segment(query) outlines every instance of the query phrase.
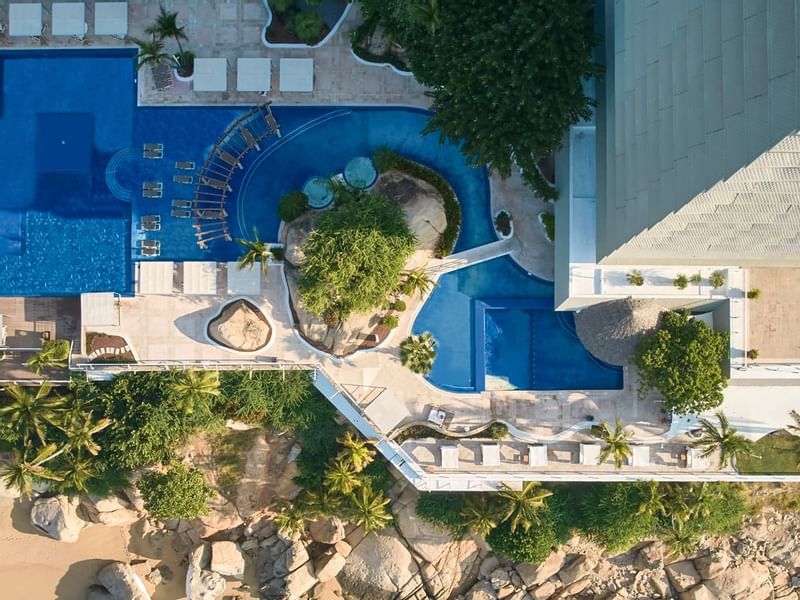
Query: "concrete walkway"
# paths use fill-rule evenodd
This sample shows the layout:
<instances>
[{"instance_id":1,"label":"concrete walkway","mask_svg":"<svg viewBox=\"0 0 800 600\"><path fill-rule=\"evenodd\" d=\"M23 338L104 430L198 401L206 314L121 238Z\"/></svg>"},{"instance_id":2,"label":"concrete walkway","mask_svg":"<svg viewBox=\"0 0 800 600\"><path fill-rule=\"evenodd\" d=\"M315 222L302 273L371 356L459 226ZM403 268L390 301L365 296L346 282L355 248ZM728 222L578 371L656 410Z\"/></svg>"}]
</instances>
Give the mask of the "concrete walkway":
<instances>
[{"instance_id":1,"label":"concrete walkway","mask_svg":"<svg viewBox=\"0 0 800 600\"><path fill-rule=\"evenodd\" d=\"M519 251L521 247L519 240L514 237L493 242L450 255L445 258L431 261L427 270L432 274L439 275L467 267L513 253Z\"/></svg>"}]
</instances>

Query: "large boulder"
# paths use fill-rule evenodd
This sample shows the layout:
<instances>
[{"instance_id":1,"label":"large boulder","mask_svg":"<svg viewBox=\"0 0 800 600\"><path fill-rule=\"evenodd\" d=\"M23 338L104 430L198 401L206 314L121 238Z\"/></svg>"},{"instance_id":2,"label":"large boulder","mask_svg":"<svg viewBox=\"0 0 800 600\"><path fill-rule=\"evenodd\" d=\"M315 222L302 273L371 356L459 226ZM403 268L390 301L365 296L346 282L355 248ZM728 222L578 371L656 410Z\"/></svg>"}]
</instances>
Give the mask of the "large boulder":
<instances>
[{"instance_id":1,"label":"large boulder","mask_svg":"<svg viewBox=\"0 0 800 600\"><path fill-rule=\"evenodd\" d=\"M301 541L295 541L273 559L273 565L274 575L277 577L284 577L298 569L309 562L309 555L305 544Z\"/></svg>"},{"instance_id":2,"label":"large boulder","mask_svg":"<svg viewBox=\"0 0 800 600\"><path fill-rule=\"evenodd\" d=\"M476 583L467 593L464 600L496 600L498 597L492 584L487 581L483 580Z\"/></svg>"},{"instance_id":3,"label":"large boulder","mask_svg":"<svg viewBox=\"0 0 800 600\"><path fill-rule=\"evenodd\" d=\"M97 575L97 580L109 593L114 600L152 600L146 589L144 584L129 564L121 562L113 562L100 570Z\"/></svg>"},{"instance_id":4,"label":"large boulder","mask_svg":"<svg viewBox=\"0 0 800 600\"><path fill-rule=\"evenodd\" d=\"M325 582L336 577L345 565L346 561L345 557L335 552L327 552L318 558L314 564L317 579L321 582Z\"/></svg>"},{"instance_id":5,"label":"large boulder","mask_svg":"<svg viewBox=\"0 0 800 600\"><path fill-rule=\"evenodd\" d=\"M226 585L226 581L220 574L191 565L187 572L187 583L186 587L187 595L187 600L218 600L224 592Z\"/></svg>"},{"instance_id":6,"label":"large boulder","mask_svg":"<svg viewBox=\"0 0 800 600\"><path fill-rule=\"evenodd\" d=\"M111 526L127 526L139 520L141 516L136 510L132 508L130 502L126 499L115 496L110 496L105 498L101 498L92 496L86 496L81 498L80 503L80 508L82 512L91 522Z\"/></svg>"},{"instance_id":7,"label":"large boulder","mask_svg":"<svg viewBox=\"0 0 800 600\"><path fill-rule=\"evenodd\" d=\"M706 580L715 578L727 569L731 561L730 555L723 551L715 551L703 556L698 557L694 559L695 568L701 577Z\"/></svg>"},{"instance_id":8,"label":"large boulder","mask_svg":"<svg viewBox=\"0 0 800 600\"><path fill-rule=\"evenodd\" d=\"M726 570L714 578L704 583L715 600L768 600L772 594L772 588L769 568L765 565L751 559L747 559L738 565Z\"/></svg>"},{"instance_id":9,"label":"large boulder","mask_svg":"<svg viewBox=\"0 0 800 600\"><path fill-rule=\"evenodd\" d=\"M446 598L453 597L467 586L475 577L481 564L481 551L473 540L462 540L448 544L435 561L424 563L420 570L422 577L430 591L438 598Z\"/></svg>"},{"instance_id":10,"label":"large boulder","mask_svg":"<svg viewBox=\"0 0 800 600\"><path fill-rule=\"evenodd\" d=\"M529 588L540 585L552 576L559 572L564 562L565 554L561 551L557 551L552 553L542 562L537 565L526 563L520 563L516 565L516 569L526 587Z\"/></svg>"},{"instance_id":11,"label":"large boulder","mask_svg":"<svg viewBox=\"0 0 800 600\"><path fill-rule=\"evenodd\" d=\"M663 557L663 546L658 540L647 544L639 549L633 562L633 566L636 570L657 569L662 569L664 564Z\"/></svg>"},{"instance_id":12,"label":"large boulder","mask_svg":"<svg viewBox=\"0 0 800 600\"><path fill-rule=\"evenodd\" d=\"M585 555L580 555L575 558L559 571L558 575L562 582L567 585L582 579L591 572L596 565L596 561Z\"/></svg>"},{"instance_id":13,"label":"large boulder","mask_svg":"<svg viewBox=\"0 0 800 600\"><path fill-rule=\"evenodd\" d=\"M211 543L211 570L224 576L243 580L245 568L245 559L240 549L236 543L229 541L219 541Z\"/></svg>"},{"instance_id":14,"label":"large boulder","mask_svg":"<svg viewBox=\"0 0 800 600\"><path fill-rule=\"evenodd\" d=\"M665 570L674 588L679 592L685 592L701 582L701 577L695 568L694 563L690 560L685 560L668 565Z\"/></svg>"},{"instance_id":15,"label":"large boulder","mask_svg":"<svg viewBox=\"0 0 800 600\"><path fill-rule=\"evenodd\" d=\"M679 594L679 600L716 600L716 598L704 583L702 583L686 591Z\"/></svg>"},{"instance_id":16,"label":"large boulder","mask_svg":"<svg viewBox=\"0 0 800 600\"><path fill-rule=\"evenodd\" d=\"M414 579L418 577L417 565L409 551L394 532L387 531L368 536L354 548L338 578L346 594L356 599L369 600L392 600Z\"/></svg>"},{"instance_id":17,"label":"large boulder","mask_svg":"<svg viewBox=\"0 0 800 600\"><path fill-rule=\"evenodd\" d=\"M333 545L344 539L345 535L344 523L337 517L331 517L331 518L312 521L308 525L308 532L311 538L316 542Z\"/></svg>"},{"instance_id":18,"label":"large boulder","mask_svg":"<svg viewBox=\"0 0 800 600\"><path fill-rule=\"evenodd\" d=\"M271 327L265 315L252 303L243 299L239 299L225 306L220 313L209 322L207 331L210 339L223 347L242 352L254 352L266 347L271 337Z\"/></svg>"},{"instance_id":19,"label":"large boulder","mask_svg":"<svg viewBox=\"0 0 800 600\"><path fill-rule=\"evenodd\" d=\"M64 496L57 496L48 498L39 498L34 501L31 510L31 521L34 526L48 536L57 540L73 543L78 540L80 532L86 524L77 514L78 498L68 498Z\"/></svg>"},{"instance_id":20,"label":"large boulder","mask_svg":"<svg viewBox=\"0 0 800 600\"><path fill-rule=\"evenodd\" d=\"M301 567L292 572L286 577L285 584L286 598L293 599L299 598L305 594L317 584L318 580L310 563L307 562Z\"/></svg>"}]
</instances>

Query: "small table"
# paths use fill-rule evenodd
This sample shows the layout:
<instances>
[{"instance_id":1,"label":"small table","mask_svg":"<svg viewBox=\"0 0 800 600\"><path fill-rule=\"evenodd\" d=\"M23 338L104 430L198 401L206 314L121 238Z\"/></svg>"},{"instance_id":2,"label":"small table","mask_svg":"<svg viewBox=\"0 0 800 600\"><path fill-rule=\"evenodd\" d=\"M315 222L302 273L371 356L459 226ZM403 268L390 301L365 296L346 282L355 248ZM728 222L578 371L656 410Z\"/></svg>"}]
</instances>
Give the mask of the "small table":
<instances>
[{"instance_id":1,"label":"small table","mask_svg":"<svg viewBox=\"0 0 800 600\"><path fill-rule=\"evenodd\" d=\"M439 426L443 426L447 415L445 411L440 409L436 407L432 407L428 415L428 421Z\"/></svg>"}]
</instances>

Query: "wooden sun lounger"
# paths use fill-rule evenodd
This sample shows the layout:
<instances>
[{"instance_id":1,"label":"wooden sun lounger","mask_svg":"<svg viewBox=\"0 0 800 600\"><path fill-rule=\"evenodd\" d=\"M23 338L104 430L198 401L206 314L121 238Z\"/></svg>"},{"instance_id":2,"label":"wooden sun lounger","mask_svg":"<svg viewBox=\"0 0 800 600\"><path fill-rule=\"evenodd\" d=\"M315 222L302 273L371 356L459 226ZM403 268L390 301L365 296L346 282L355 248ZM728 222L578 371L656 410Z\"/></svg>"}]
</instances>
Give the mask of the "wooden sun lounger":
<instances>
[{"instance_id":1,"label":"wooden sun lounger","mask_svg":"<svg viewBox=\"0 0 800 600\"><path fill-rule=\"evenodd\" d=\"M260 152L260 147L257 141L250 130L243 126L238 129L240 134L248 145L248 147L253 147Z\"/></svg>"},{"instance_id":2,"label":"wooden sun lounger","mask_svg":"<svg viewBox=\"0 0 800 600\"><path fill-rule=\"evenodd\" d=\"M175 161L175 169L186 170L195 170L195 163L192 161Z\"/></svg>"},{"instance_id":3,"label":"wooden sun lounger","mask_svg":"<svg viewBox=\"0 0 800 600\"><path fill-rule=\"evenodd\" d=\"M141 218L141 229L145 231L159 231L161 228L161 219L160 215L143 215Z\"/></svg>"},{"instance_id":4,"label":"wooden sun lounger","mask_svg":"<svg viewBox=\"0 0 800 600\"><path fill-rule=\"evenodd\" d=\"M140 241L140 252L142 256L155 257L160 256L161 242L158 240L145 240Z\"/></svg>"},{"instance_id":5,"label":"wooden sun lounger","mask_svg":"<svg viewBox=\"0 0 800 600\"><path fill-rule=\"evenodd\" d=\"M217 154L218 158L232 167L238 167L239 169L243 169L241 163L233 156L223 149L218 149Z\"/></svg>"},{"instance_id":6,"label":"wooden sun lounger","mask_svg":"<svg viewBox=\"0 0 800 600\"><path fill-rule=\"evenodd\" d=\"M171 203L172 208L178 208L187 209L191 208L193 203L191 200L179 199L173 199Z\"/></svg>"},{"instance_id":7,"label":"wooden sun lounger","mask_svg":"<svg viewBox=\"0 0 800 600\"><path fill-rule=\"evenodd\" d=\"M190 184L194 182L193 176L189 175L173 175L173 181L177 183L186 184Z\"/></svg>"},{"instance_id":8,"label":"wooden sun lounger","mask_svg":"<svg viewBox=\"0 0 800 600\"><path fill-rule=\"evenodd\" d=\"M227 217L227 212L223 209L195 209L195 216L200 219L223 219Z\"/></svg>"},{"instance_id":9,"label":"wooden sun lounger","mask_svg":"<svg viewBox=\"0 0 800 600\"><path fill-rule=\"evenodd\" d=\"M170 213L172 217L181 218L189 218L192 216L190 210L178 209L172 209Z\"/></svg>"},{"instance_id":10,"label":"wooden sun lounger","mask_svg":"<svg viewBox=\"0 0 800 600\"><path fill-rule=\"evenodd\" d=\"M147 159L163 159L163 151L159 150L151 150L145 149L143 153L143 157Z\"/></svg>"},{"instance_id":11,"label":"wooden sun lounger","mask_svg":"<svg viewBox=\"0 0 800 600\"><path fill-rule=\"evenodd\" d=\"M154 151L163 152L164 147L162 143L144 143L142 148L146 151Z\"/></svg>"},{"instance_id":12,"label":"wooden sun lounger","mask_svg":"<svg viewBox=\"0 0 800 600\"><path fill-rule=\"evenodd\" d=\"M271 133L275 133L280 139L281 136L280 127L276 120L274 116L271 112L267 112L264 117L265 122L269 128Z\"/></svg>"},{"instance_id":13,"label":"wooden sun lounger","mask_svg":"<svg viewBox=\"0 0 800 600\"><path fill-rule=\"evenodd\" d=\"M143 191L143 196L147 198L157 199L163 197L163 192L161 188L144 188Z\"/></svg>"},{"instance_id":14,"label":"wooden sun lounger","mask_svg":"<svg viewBox=\"0 0 800 600\"><path fill-rule=\"evenodd\" d=\"M214 178L201 176L200 181L201 184L217 189L222 190L232 191L229 185L224 181Z\"/></svg>"}]
</instances>

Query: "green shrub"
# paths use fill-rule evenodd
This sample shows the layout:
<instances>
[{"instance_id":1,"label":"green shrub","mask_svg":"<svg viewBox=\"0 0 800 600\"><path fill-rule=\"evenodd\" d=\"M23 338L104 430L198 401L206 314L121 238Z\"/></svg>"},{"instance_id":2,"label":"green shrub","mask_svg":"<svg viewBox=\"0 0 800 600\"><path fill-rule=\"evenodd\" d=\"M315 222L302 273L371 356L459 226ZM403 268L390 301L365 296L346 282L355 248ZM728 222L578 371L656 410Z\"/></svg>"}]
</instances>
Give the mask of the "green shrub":
<instances>
[{"instance_id":1,"label":"green shrub","mask_svg":"<svg viewBox=\"0 0 800 600\"><path fill-rule=\"evenodd\" d=\"M287 11L294 6L295 0L269 0L269 5L271 9L279 13L283 13Z\"/></svg>"},{"instance_id":2,"label":"green shrub","mask_svg":"<svg viewBox=\"0 0 800 600\"><path fill-rule=\"evenodd\" d=\"M467 498L467 494L459 493L421 493L416 504L416 513L421 519L446 531L455 539L461 539L467 532L467 528L464 524L464 520L461 514Z\"/></svg>"},{"instance_id":3,"label":"green shrub","mask_svg":"<svg viewBox=\"0 0 800 600\"><path fill-rule=\"evenodd\" d=\"M505 424L498 422L493 422L485 432L488 437L492 439L498 440L505 439L508 435L508 428Z\"/></svg>"},{"instance_id":4,"label":"green shrub","mask_svg":"<svg viewBox=\"0 0 800 600\"><path fill-rule=\"evenodd\" d=\"M402 156L383 146L377 150L373 156L373 160L379 172L395 169L422 180L433 186L443 199L446 219L446 225L444 231L440 235L435 252L436 256L440 258L451 254L455 246L461 228L461 207L452 188L446 180L434 170Z\"/></svg>"},{"instance_id":5,"label":"green shrub","mask_svg":"<svg viewBox=\"0 0 800 600\"><path fill-rule=\"evenodd\" d=\"M191 519L207 514L209 510L207 502L214 496L214 490L205 484L202 473L195 469L189 469L181 463L173 463L165 473L155 472L148 472L142 476L137 485L142 494L146 509L153 518L164 520L171 519Z\"/></svg>"},{"instance_id":6,"label":"green shrub","mask_svg":"<svg viewBox=\"0 0 800 600\"><path fill-rule=\"evenodd\" d=\"M689 281L688 277L684 274L680 274L674 279L673 283L675 287L681 290L688 288Z\"/></svg>"},{"instance_id":7,"label":"green shrub","mask_svg":"<svg viewBox=\"0 0 800 600\"><path fill-rule=\"evenodd\" d=\"M645 281L641 271L637 270L632 270L627 276L628 284L639 287L644 285Z\"/></svg>"},{"instance_id":8,"label":"green shrub","mask_svg":"<svg viewBox=\"0 0 800 600\"><path fill-rule=\"evenodd\" d=\"M689 282L694 285L700 285L702 282L702 277L700 273L695 273L689 278Z\"/></svg>"},{"instance_id":9,"label":"green shrub","mask_svg":"<svg viewBox=\"0 0 800 600\"><path fill-rule=\"evenodd\" d=\"M758 349L749 349L746 353L747 358L750 360L755 360L759 357L759 353Z\"/></svg>"},{"instance_id":10,"label":"green shrub","mask_svg":"<svg viewBox=\"0 0 800 600\"><path fill-rule=\"evenodd\" d=\"M392 305L392 309L398 312L402 312L406 310L407 307L406 302L401 299L397 299Z\"/></svg>"},{"instance_id":11,"label":"green shrub","mask_svg":"<svg viewBox=\"0 0 800 600\"><path fill-rule=\"evenodd\" d=\"M294 191L285 195L279 200L278 207L278 213L281 220L288 223L299 217L308 210L308 197L301 191Z\"/></svg>"},{"instance_id":12,"label":"green shrub","mask_svg":"<svg viewBox=\"0 0 800 600\"><path fill-rule=\"evenodd\" d=\"M386 315L381 318L381 324L391 329L398 327L399 323L399 318L395 315Z\"/></svg>"},{"instance_id":13,"label":"green shrub","mask_svg":"<svg viewBox=\"0 0 800 600\"><path fill-rule=\"evenodd\" d=\"M544 228L546 237L549 241L554 242L555 240L555 214L548 212L541 212L540 215L541 222Z\"/></svg>"},{"instance_id":14,"label":"green shrub","mask_svg":"<svg viewBox=\"0 0 800 600\"><path fill-rule=\"evenodd\" d=\"M318 41L323 27L323 22L322 18L318 13L309 11L304 11L297 14L293 20L294 29L297 37L308 44L312 44Z\"/></svg>"},{"instance_id":15,"label":"green shrub","mask_svg":"<svg viewBox=\"0 0 800 600\"><path fill-rule=\"evenodd\" d=\"M611 552L626 550L653 533L656 525L656 516L645 513L638 514L638 510L643 500L640 486L636 484L622 483L599 483L586 486L580 499L580 529Z\"/></svg>"},{"instance_id":16,"label":"green shrub","mask_svg":"<svg viewBox=\"0 0 800 600\"><path fill-rule=\"evenodd\" d=\"M761 290L758 288L751 288L747 293L747 298L749 299L756 300L760 298L761 294Z\"/></svg>"},{"instance_id":17,"label":"green shrub","mask_svg":"<svg viewBox=\"0 0 800 600\"><path fill-rule=\"evenodd\" d=\"M269 248L273 260L279 262L284 260L285 256L285 248L281 246L273 246Z\"/></svg>"},{"instance_id":18,"label":"green shrub","mask_svg":"<svg viewBox=\"0 0 800 600\"><path fill-rule=\"evenodd\" d=\"M366 62L379 64L384 63L392 65L396 69L403 72L409 72L409 67L404 59L388 49L384 53L379 55L372 52L368 49L367 43L376 30L377 24L377 20L371 16L366 18L350 35L351 48L354 54Z\"/></svg>"},{"instance_id":19,"label":"green shrub","mask_svg":"<svg viewBox=\"0 0 800 600\"><path fill-rule=\"evenodd\" d=\"M711 286L715 289L722 287L725 283L725 273L722 271L714 271L709 278L709 282Z\"/></svg>"},{"instance_id":20,"label":"green shrub","mask_svg":"<svg viewBox=\"0 0 800 600\"><path fill-rule=\"evenodd\" d=\"M493 551L516 562L539 563L549 556L551 552L570 538L570 531L564 511L564 497L557 493L548 499L548 501L542 509L538 512L539 522L526 531L520 526L513 532L508 522L504 522L490 532L486 539Z\"/></svg>"}]
</instances>

